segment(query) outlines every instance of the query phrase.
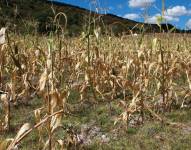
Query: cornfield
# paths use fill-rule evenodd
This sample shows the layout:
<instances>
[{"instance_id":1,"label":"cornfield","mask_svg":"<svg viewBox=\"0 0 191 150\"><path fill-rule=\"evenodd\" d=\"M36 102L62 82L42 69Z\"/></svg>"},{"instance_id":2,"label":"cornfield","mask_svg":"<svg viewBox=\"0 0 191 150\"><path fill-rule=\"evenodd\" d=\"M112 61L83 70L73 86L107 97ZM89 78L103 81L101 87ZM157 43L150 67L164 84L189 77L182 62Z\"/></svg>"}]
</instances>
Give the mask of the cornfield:
<instances>
[{"instance_id":1,"label":"cornfield","mask_svg":"<svg viewBox=\"0 0 191 150\"><path fill-rule=\"evenodd\" d=\"M64 149L69 147L69 143L76 146L79 144L78 138L74 136L68 140L60 138L55 135L63 129L61 121L66 118L82 107L86 103L90 103L92 107L96 107L101 104L110 106L112 102L116 101L116 106L123 110L116 116L112 126L119 124L124 123L128 129L131 120L135 120L138 116L137 123L142 124L149 119L157 120L164 124L172 123L164 117L163 113L190 106L191 86L191 38L189 34L176 34L172 33L156 34L124 35L120 37L115 37L111 35L102 35L99 29L95 29L93 34L83 34L79 37L71 38L50 34L49 36L37 35L20 35L7 32L5 41L0 44L0 81L1 97L0 105L2 109L0 127L0 132L6 132L12 129L12 109L21 105L26 105L32 101L41 101L41 106L28 113L32 114L35 119L35 123L25 122L20 122L22 125L14 137L7 139L3 139L0 143L0 150L5 149L12 150L18 148L22 141L33 132L37 131L39 135L38 140L42 149ZM78 95L72 101L70 97L74 94Z\"/></svg>"}]
</instances>

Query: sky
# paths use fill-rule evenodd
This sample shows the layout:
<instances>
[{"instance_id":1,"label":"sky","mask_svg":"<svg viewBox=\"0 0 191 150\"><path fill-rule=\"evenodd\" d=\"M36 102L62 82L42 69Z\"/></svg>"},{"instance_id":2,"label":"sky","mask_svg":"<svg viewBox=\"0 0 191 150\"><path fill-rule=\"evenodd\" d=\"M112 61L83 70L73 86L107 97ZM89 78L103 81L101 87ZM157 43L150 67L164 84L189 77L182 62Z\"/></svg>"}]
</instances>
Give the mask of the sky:
<instances>
[{"instance_id":1,"label":"sky","mask_svg":"<svg viewBox=\"0 0 191 150\"><path fill-rule=\"evenodd\" d=\"M157 23L157 21L161 13L162 4L162 0L53 0L56 1L63 2L69 4L96 11L100 13L109 13L122 17L129 19L135 20L141 22L153 23ZM191 0L165 0L165 9L164 16L165 22L171 23L172 24L181 29L191 29ZM100 8L98 9L95 8Z\"/></svg>"}]
</instances>

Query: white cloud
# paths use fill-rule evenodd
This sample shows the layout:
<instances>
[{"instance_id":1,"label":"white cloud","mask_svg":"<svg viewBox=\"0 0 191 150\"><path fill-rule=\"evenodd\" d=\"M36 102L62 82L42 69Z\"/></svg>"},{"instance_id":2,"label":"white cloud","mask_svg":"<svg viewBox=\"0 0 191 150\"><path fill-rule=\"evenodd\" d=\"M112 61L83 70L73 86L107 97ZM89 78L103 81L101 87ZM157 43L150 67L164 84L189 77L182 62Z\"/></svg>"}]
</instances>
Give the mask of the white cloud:
<instances>
[{"instance_id":1,"label":"white cloud","mask_svg":"<svg viewBox=\"0 0 191 150\"><path fill-rule=\"evenodd\" d=\"M186 24L186 28L190 30L191 30L191 19L189 19Z\"/></svg>"},{"instance_id":2,"label":"white cloud","mask_svg":"<svg viewBox=\"0 0 191 150\"><path fill-rule=\"evenodd\" d=\"M179 18L178 17L168 16L170 15L165 15L164 17L165 21L170 22L178 22L179 20Z\"/></svg>"},{"instance_id":3,"label":"white cloud","mask_svg":"<svg viewBox=\"0 0 191 150\"><path fill-rule=\"evenodd\" d=\"M122 6L124 5L121 4L117 5L117 7L118 9L122 9L124 7Z\"/></svg>"},{"instance_id":4,"label":"white cloud","mask_svg":"<svg viewBox=\"0 0 191 150\"><path fill-rule=\"evenodd\" d=\"M191 15L191 10L189 10L184 6L175 6L166 10L165 14L171 16L180 16L187 15Z\"/></svg>"},{"instance_id":5,"label":"white cloud","mask_svg":"<svg viewBox=\"0 0 191 150\"><path fill-rule=\"evenodd\" d=\"M110 6L107 8L110 10L114 10L114 7Z\"/></svg>"},{"instance_id":6,"label":"white cloud","mask_svg":"<svg viewBox=\"0 0 191 150\"><path fill-rule=\"evenodd\" d=\"M148 23L152 23L156 24L157 22L157 18L161 16L160 14L155 14L155 15L147 18L146 21ZM165 22L178 22L179 20L179 18L173 16L165 15L164 18Z\"/></svg>"},{"instance_id":7,"label":"white cloud","mask_svg":"<svg viewBox=\"0 0 191 150\"><path fill-rule=\"evenodd\" d=\"M122 17L133 20L136 19L140 18L141 17L137 14L131 13L130 14L126 14Z\"/></svg>"},{"instance_id":8,"label":"white cloud","mask_svg":"<svg viewBox=\"0 0 191 150\"><path fill-rule=\"evenodd\" d=\"M157 22L157 17L156 16L152 16L152 17L147 18L145 22L147 23L151 23L154 24L152 23L156 24Z\"/></svg>"},{"instance_id":9,"label":"white cloud","mask_svg":"<svg viewBox=\"0 0 191 150\"><path fill-rule=\"evenodd\" d=\"M129 7L133 7L137 8L135 7L140 8L144 8L152 5L155 1L156 0L129 0Z\"/></svg>"}]
</instances>

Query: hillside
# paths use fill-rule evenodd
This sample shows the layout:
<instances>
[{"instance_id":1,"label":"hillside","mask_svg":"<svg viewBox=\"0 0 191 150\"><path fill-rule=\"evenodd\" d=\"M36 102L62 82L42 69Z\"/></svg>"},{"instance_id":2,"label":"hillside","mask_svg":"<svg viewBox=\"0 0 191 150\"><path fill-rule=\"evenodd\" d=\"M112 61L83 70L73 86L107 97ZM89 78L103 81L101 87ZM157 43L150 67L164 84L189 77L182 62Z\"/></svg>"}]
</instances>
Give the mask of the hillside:
<instances>
[{"instance_id":1,"label":"hillside","mask_svg":"<svg viewBox=\"0 0 191 150\"><path fill-rule=\"evenodd\" d=\"M34 33L34 31L42 33L46 33L50 31L58 29L58 22L53 24L54 16L60 12L66 13L67 18L67 26L66 30L69 35L75 35L80 33L85 30L88 25L90 11L86 9L71 5L63 3L46 1L44 0L0 0L1 5L0 6L0 26L9 26L11 30L16 31ZM154 24L147 24L141 23L131 20L122 18L112 14L98 14L94 12L91 12L92 25L98 25L105 29L101 31L113 32L111 33L118 34L124 32L129 32L131 29L134 32L140 32L143 28L147 32L160 32L160 28ZM181 30L176 29L173 25L167 24L169 25L162 25L162 31L166 31L174 28L174 32L186 32ZM59 25L63 28L65 21L64 17L60 17Z\"/></svg>"}]
</instances>

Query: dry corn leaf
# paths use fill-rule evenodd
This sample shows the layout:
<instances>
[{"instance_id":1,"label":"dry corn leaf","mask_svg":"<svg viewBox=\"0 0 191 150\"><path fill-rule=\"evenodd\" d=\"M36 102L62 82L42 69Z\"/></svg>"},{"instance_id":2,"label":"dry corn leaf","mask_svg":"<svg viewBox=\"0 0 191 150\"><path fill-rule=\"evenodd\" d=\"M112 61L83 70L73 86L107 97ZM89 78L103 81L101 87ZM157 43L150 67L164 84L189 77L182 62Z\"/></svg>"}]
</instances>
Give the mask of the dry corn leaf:
<instances>
[{"instance_id":1,"label":"dry corn leaf","mask_svg":"<svg viewBox=\"0 0 191 150\"><path fill-rule=\"evenodd\" d=\"M16 140L22 136L29 128L30 130L30 124L29 123L25 123L20 129L16 136L14 140Z\"/></svg>"},{"instance_id":2,"label":"dry corn leaf","mask_svg":"<svg viewBox=\"0 0 191 150\"><path fill-rule=\"evenodd\" d=\"M4 28L1 28L0 33L0 45L5 43L5 36L6 28L2 27Z\"/></svg>"},{"instance_id":3,"label":"dry corn leaf","mask_svg":"<svg viewBox=\"0 0 191 150\"><path fill-rule=\"evenodd\" d=\"M17 134L16 136L9 146L7 150L11 150L15 148L14 147L16 146L17 141L24 133L30 129L30 124L29 123L25 123L20 129Z\"/></svg>"},{"instance_id":4,"label":"dry corn leaf","mask_svg":"<svg viewBox=\"0 0 191 150\"><path fill-rule=\"evenodd\" d=\"M186 70L187 79L189 86L190 91L191 89L191 81L190 80L188 71Z\"/></svg>"},{"instance_id":5,"label":"dry corn leaf","mask_svg":"<svg viewBox=\"0 0 191 150\"><path fill-rule=\"evenodd\" d=\"M152 44L152 49L155 50L157 49L157 43L158 39L156 38L154 38Z\"/></svg>"},{"instance_id":6,"label":"dry corn leaf","mask_svg":"<svg viewBox=\"0 0 191 150\"><path fill-rule=\"evenodd\" d=\"M53 116L51 120L51 129L52 127L51 132L53 133L57 128L61 126L62 115L60 114L56 114L58 115Z\"/></svg>"},{"instance_id":7,"label":"dry corn leaf","mask_svg":"<svg viewBox=\"0 0 191 150\"><path fill-rule=\"evenodd\" d=\"M47 70L46 68L40 78L39 83L39 90L42 91L44 90L48 76L47 71Z\"/></svg>"}]
</instances>

